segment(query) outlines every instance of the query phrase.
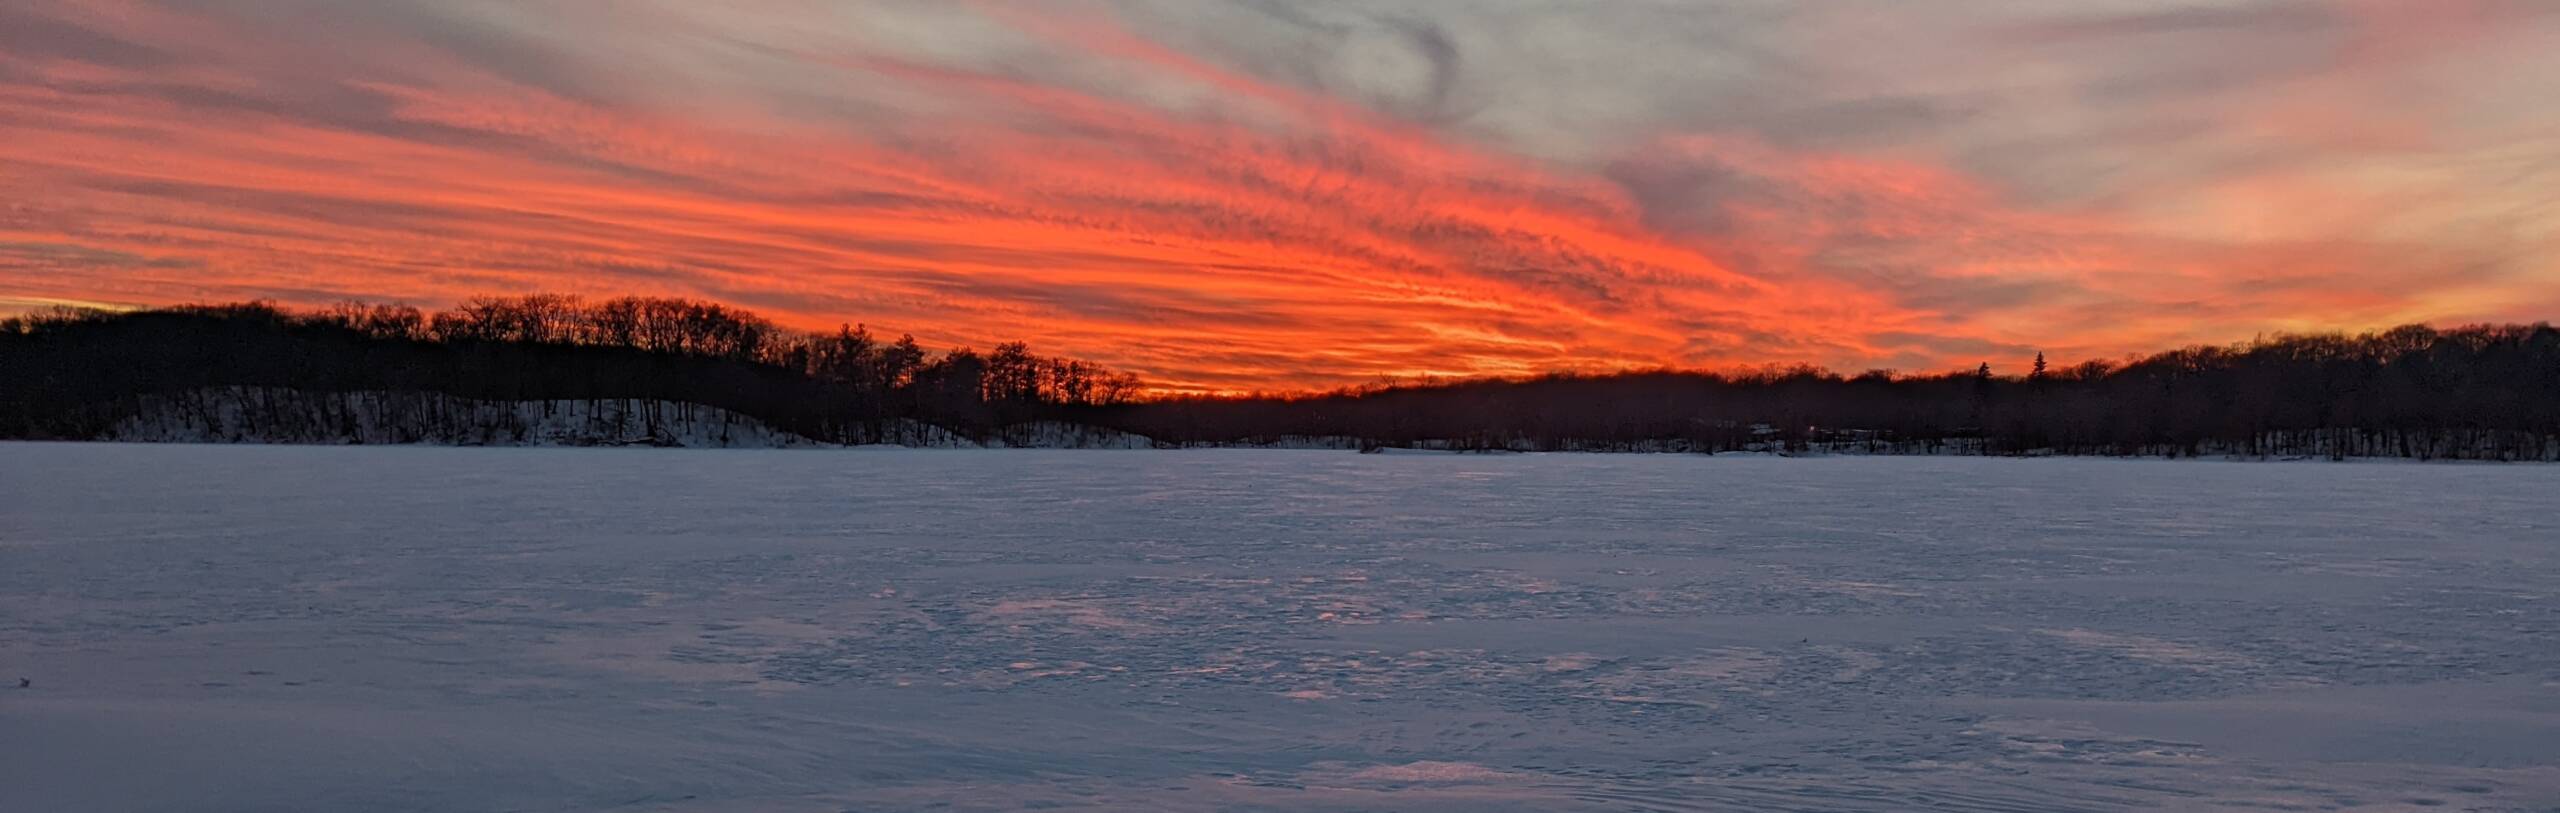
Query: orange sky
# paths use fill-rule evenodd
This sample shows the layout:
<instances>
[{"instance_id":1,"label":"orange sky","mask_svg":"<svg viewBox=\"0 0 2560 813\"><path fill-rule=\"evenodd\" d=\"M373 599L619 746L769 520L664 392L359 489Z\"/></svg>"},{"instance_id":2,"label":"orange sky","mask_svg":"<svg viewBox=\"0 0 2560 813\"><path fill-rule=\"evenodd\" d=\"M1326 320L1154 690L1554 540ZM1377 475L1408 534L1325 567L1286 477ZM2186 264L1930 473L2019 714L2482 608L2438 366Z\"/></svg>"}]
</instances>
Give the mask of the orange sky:
<instances>
[{"instance_id":1,"label":"orange sky","mask_svg":"<svg viewBox=\"0 0 2560 813\"><path fill-rule=\"evenodd\" d=\"M65 302L125 305L266 297L310 305L352 297L436 306L484 293L665 294L717 298L808 328L853 320L945 347L1013 340L1130 370L1173 390L1322 387L1393 377L1809 361L1844 369L2018 366L2040 349L2064 361L2280 331L2560 315L2560 110L2537 77L2560 76L2560 12L2529 0L2448 2L1960 3L1901 9L1865 3L1222 3L1183 1L621 3L33 1L0 9L0 308Z\"/></svg>"}]
</instances>

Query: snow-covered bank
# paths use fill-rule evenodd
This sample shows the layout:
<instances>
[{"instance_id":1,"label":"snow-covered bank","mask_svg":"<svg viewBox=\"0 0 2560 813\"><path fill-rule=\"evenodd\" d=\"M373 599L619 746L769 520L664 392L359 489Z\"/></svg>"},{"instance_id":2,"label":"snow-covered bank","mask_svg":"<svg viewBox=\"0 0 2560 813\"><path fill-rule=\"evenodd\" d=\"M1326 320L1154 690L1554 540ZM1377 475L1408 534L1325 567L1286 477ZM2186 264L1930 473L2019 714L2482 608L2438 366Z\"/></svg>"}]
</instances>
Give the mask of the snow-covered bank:
<instances>
[{"instance_id":1,"label":"snow-covered bank","mask_svg":"<svg viewBox=\"0 0 2560 813\"><path fill-rule=\"evenodd\" d=\"M707 448L800 448L821 444L726 410L688 403L627 399L528 401L485 401L424 392L366 392L320 393L274 388L233 387L142 398L137 413L111 427L101 439L132 442L507 446L657 446Z\"/></svg>"},{"instance_id":2,"label":"snow-covered bank","mask_svg":"<svg viewBox=\"0 0 2560 813\"><path fill-rule=\"evenodd\" d=\"M1116 430L1070 423L1047 421L1005 427L981 445L988 448L1051 449L1113 449L1130 450L1155 448L1155 441L1142 436Z\"/></svg>"},{"instance_id":3,"label":"snow-covered bank","mask_svg":"<svg viewBox=\"0 0 2560 813\"><path fill-rule=\"evenodd\" d=\"M833 446L730 411L699 404L633 399L485 401L424 392L311 392L279 388L229 387L137 399L133 412L94 439L144 442L512 446L675 446L705 448L792 448ZM2267 434L2248 444L2159 445L2070 453L2049 449L1998 451L1976 437L1891 442L1866 431L1823 432L1824 440L1790 443L1767 439L1729 447L1675 439L1604 441L1576 439L1418 439L1384 443L1355 437L1290 435L1225 442L1171 443L1118 429L1058 421L1024 423L966 434L917 420L901 419L846 429L848 446L946 449L1188 449L1215 448L1467 453L1749 454L1798 457L1837 456L2022 457L2083 456L2257 460L2382 459L2536 462L2560 461L2560 442L2507 432L2392 433L2327 430Z\"/></svg>"},{"instance_id":4,"label":"snow-covered bank","mask_svg":"<svg viewBox=\"0 0 2560 813\"><path fill-rule=\"evenodd\" d=\"M118 422L96 439L121 442L335 445L536 446L634 446L761 449L808 448L832 446L725 409L683 402L631 399L492 401L421 392L311 392L280 388L228 387L141 398L133 415ZM1146 449L1156 445L1148 438L1107 429L1054 422L1007 426L982 442L925 422L899 420L868 428L875 445L909 448Z\"/></svg>"}]
</instances>

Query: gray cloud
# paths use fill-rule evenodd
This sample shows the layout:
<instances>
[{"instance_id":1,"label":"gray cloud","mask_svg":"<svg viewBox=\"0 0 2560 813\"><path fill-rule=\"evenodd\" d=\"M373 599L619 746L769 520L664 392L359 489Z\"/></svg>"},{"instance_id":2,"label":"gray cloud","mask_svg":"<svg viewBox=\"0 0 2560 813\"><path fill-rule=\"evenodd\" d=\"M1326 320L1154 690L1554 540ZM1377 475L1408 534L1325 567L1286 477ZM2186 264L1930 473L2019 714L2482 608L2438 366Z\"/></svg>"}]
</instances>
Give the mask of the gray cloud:
<instances>
[{"instance_id":1,"label":"gray cloud","mask_svg":"<svg viewBox=\"0 0 2560 813\"><path fill-rule=\"evenodd\" d=\"M803 4L550 4L492 0L227 0L160 4L190 24L124 29L69 2L0 6L0 83L238 125L303 127L601 175L634 189L750 207L928 219L982 217L1154 239L1250 237L1324 258L1300 268L1260 260L1249 245L1195 266L1201 272L1336 282L1361 272L1399 284L1539 299L1609 325L1655 330L1693 355L1740 346L1834 353L1861 342L1882 358L2000 350L2066 319L2191 300L2221 302L2217 327L2247 320L2230 309L2317 287L2303 264L2335 264L2331 285L2368 288L2375 318L2461 314L2539 283L2559 290L2550 187L2560 115L2535 77L2560 75L2560 6L2532 0L2391 4L2329 0L1956 0L1892 3L1863 0L1072 0L1036 5L897 0ZM785 293L732 283L760 262L807 262L810 275L881 283L866 302L913 296L1075 313L1094 320L1209 319L1232 302L1168 289L1119 293L1039 281L934 274L935 262L1036 271L1044 262L1178 274L1129 245L1015 246L1004 238L863 234L785 218L745 235L685 237L704 224L550 211L508 215L560 228L560 245L457 247L490 268L532 274L547 262L640 280L672 279L676 270L581 254L626 231L687 248L696 285L747 301L783 301ZM229 207L239 237L308 236L290 224L459 230L485 210L348 191L269 190L103 172L81 178L48 156L25 157L55 188ZM1744 305L1758 282L1835 284L1893 305L1863 334L1793 335ZM1213 192L1002 164L990 146L1193 181ZM1499 208L1624 228L1656 243L1616 252L1551 220L1513 227ZM862 146L877 176L835 179L823 143ZM1498 316L1482 327L1530 343L1573 344L1531 320ZM0 125L35 130L69 125L48 106L0 111ZM1448 214L1418 196L1478 194L1498 211ZM901 163L944 172L901 187ZM1924 342L1916 327L1971 332ZM418 109L420 101L462 100L461 110ZM811 165L769 164L767 147ZM1703 273L1694 254L1740 274Z\"/></svg>"}]
</instances>

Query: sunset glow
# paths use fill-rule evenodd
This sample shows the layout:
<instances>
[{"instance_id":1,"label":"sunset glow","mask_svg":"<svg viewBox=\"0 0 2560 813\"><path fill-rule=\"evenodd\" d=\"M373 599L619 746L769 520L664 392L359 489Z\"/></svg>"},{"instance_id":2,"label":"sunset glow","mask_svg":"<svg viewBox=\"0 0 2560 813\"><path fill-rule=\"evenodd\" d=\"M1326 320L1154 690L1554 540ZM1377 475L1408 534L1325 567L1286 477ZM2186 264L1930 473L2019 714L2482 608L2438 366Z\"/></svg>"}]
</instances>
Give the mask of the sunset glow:
<instances>
[{"instance_id":1,"label":"sunset glow","mask_svg":"<svg viewBox=\"0 0 2560 813\"><path fill-rule=\"evenodd\" d=\"M2560 311L2559 6L2537 0L1857 3L884 2L620 3L30 1L0 9L0 309L270 298L301 305L355 298L441 306L473 294L679 295L738 304L800 328L860 322L941 348L1013 340L1127 370L1170 390L1311 389L1402 376L1809 362L1845 369L2018 366L2039 350L2068 361L2281 331L2551 318Z\"/></svg>"}]
</instances>

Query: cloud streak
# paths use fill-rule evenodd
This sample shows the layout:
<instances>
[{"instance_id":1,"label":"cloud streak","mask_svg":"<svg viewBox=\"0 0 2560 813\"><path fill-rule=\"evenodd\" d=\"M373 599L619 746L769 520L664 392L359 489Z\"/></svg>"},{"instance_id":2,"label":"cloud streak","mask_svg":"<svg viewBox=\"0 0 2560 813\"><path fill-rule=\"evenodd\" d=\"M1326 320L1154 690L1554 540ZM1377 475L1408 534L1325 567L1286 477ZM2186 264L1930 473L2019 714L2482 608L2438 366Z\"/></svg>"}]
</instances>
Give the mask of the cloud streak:
<instances>
[{"instance_id":1,"label":"cloud streak","mask_svg":"<svg viewBox=\"0 0 2560 813\"><path fill-rule=\"evenodd\" d=\"M303 303L358 296L431 303L487 292L668 293L733 300L807 327L857 319L947 345L1020 338L1190 390L1325 386L1391 376L1777 362L1935 369L2043 349L2069 359L2285 330L2436 320L2543 318L2560 306L2550 183L2560 171L2560 123L2518 74L2555 66L2560 18L2536 4L2470 0L2418 21L2383 3L2076 4L1978 2L1975 15L1882 11L1844 4L878 3L616 4L238 2L182 5L124 1L21 4L0 14L0 193L0 301L146 303L265 296ZM2170 67L2142 58L2165 49L2199 57Z\"/></svg>"}]
</instances>

